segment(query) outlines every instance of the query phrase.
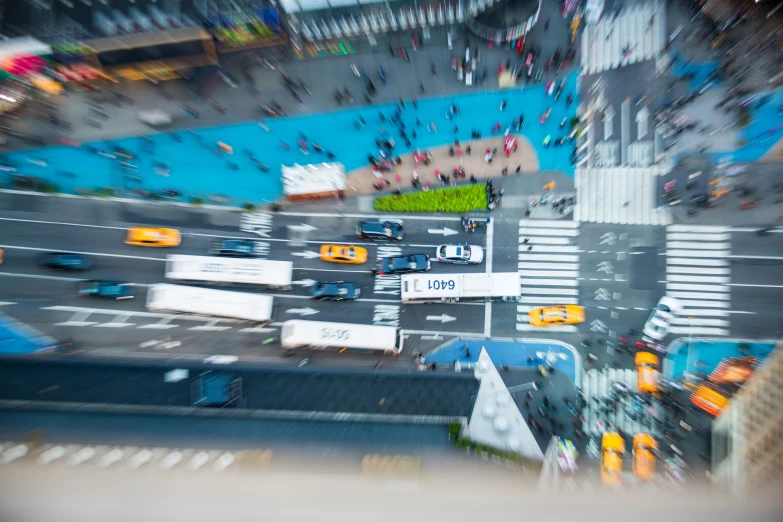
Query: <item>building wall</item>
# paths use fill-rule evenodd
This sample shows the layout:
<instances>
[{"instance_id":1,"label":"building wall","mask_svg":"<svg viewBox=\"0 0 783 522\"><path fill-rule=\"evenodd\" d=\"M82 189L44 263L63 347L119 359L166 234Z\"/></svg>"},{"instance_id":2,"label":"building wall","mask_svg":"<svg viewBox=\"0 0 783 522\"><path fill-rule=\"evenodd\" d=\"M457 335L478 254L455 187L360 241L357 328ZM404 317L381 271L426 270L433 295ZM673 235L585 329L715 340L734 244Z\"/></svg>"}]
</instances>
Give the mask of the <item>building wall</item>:
<instances>
[{"instance_id":1,"label":"building wall","mask_svg":"<svg viewBox=\"0 0 783 522\"><path fill-rule=\"evenodd\" d=\"M735 494L773 490L781 485L783 477L783 349L783 342L779 342L776 351L756 370L753 376L735 396L731 404L714 423L712 439L713 451L713 482Z\"/></svg>"}]
</instances>

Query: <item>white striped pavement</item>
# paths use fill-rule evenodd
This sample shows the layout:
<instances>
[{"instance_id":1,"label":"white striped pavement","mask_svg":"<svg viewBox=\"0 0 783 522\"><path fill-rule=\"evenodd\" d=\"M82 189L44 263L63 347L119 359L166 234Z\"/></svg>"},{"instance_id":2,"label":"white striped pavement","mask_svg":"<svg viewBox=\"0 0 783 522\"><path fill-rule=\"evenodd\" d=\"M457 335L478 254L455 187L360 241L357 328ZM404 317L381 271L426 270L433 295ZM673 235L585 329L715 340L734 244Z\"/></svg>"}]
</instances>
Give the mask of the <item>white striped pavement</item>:
<instances>
[{"instance_id":1,"label":"white striped pavement","mask_svg":"<svg viewBox=\"0 0 783 522\"><path fill-rule=\"evenodd\" d=\"M545 327L530 326L528 313L531 309L562 304L578 304L579 254L580 250L575 243L579 232L579 223L572 221L538 220L521 220L519 224L519 259L518 268L521 286L517 309L517 320L516 329L521 332L560 333L571 333L578 331L576 325L556 325Z\"/></svg>"},{"instance_id":2,"label":"white striped pavement","mask_svg":"<svg viewBox=\"0 0 783 522\"><path fill-rule=\"evenodd\" d=\"M731 235L729 229L725 227L678 225L669 225L667 229L667 250L666 283L667 295L678 299L685 308L673 321L670 333L676 335L728 336L730 331L731 281L731 267L727 257L731 255Z\"/></svg>"}]
</instances>

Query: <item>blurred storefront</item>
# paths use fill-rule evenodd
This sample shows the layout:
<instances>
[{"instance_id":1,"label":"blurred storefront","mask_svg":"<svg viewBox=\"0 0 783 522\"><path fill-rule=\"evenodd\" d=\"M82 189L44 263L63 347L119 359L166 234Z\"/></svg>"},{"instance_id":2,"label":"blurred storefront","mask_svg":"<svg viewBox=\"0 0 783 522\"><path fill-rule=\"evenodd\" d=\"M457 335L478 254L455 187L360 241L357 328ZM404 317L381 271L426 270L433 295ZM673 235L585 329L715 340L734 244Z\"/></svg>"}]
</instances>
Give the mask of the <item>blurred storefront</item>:
<instances>
[{"instance_id":1,"label":"blurred storefront","mask_svg":"<svg viewBox=\"0 0 783 522\"><path fill-rule=\"evenodd\" d=\"M62 86L47 75L52 53L51 47L31 37L23 37L6 40L0 43L0 113L10 112L15 110L23 104L31 87L36 88L50 94L61 94Z\"/></svg>"}]
</instances>

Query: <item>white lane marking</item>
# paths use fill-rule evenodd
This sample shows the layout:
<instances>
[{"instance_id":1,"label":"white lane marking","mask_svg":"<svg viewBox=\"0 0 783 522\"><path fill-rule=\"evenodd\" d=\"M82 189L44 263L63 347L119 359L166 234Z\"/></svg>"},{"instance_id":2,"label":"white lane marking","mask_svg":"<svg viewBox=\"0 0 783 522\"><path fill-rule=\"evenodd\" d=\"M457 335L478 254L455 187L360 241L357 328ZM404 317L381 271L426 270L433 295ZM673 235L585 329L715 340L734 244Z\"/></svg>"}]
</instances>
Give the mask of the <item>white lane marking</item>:
<instances>
[{"instance_id":1,"label":"white lane marking","mask_svg":"<svg viewBox=\"0 0 783 522\"><path fill-rule=\"evenodd\" d=\"M666 255L670 257L678 257L685 258L689 257L710 258L727 258L732 256L730 250L712 251L686 250L667 250Z\"/></svg>"},{"instance_id":2,"label":"white lane marking","mask_svg":"<svg viewBox=\"0 0 783 522\"><path fill-rule=\"evenodd\" d=\"M704 226L682 225L667 225L667 231L675 232L694 233L719 233L728 232L732 229L730 227L720 226Z\"/></svg>"},{"instance_id":3,"label":"white lane marking","mask_svg":"<svg viewBox=\"0 0 783 522\"><path fill-rule=\"evenodd\" d=\"M319 271L320 272L330 272L353 273L361 273L370 274L369 269L365 270L350 270L328 269L317 268L299 267L294 267L293 270Z\"/></svg>"},{"instance_id":4,"label":"white lane marking","mask_svg":"<svg viewBox=\"0 0 783 522\"><path fill-rule=\"evenodd\" d=\"M561 270L579 270L579 263L544 263L524 262L518 264L518 269L538 269Z\"/></svg>"},{"instance_id":5,"label":"white lane marking","mask_svg":"<svg viewBox=\"0 0 783 522\"><path fill-rule=\"evenodd\" d=\"M670 283L666 281L658 281L661 283L667 283L667 290L688 290L702 292L701 298L707 298L707 295L717 295L715 294L708 294L708 292L712 292L725 294L731 291L726 285L708 285L690 284Z\"/></svg>"},{"instance_id":6,"label":"white lane marking","mask_svg":"<svg viewBox=\"0 0 783 522\"><path fill-rule=\"evenodd\" d=\"M714 241L731 241L731 233L718 233L710 234L706 233L695 235L696 234L680 233L667 233L667 240L676 241L684 240L685 241L705 240Z\"/></svg>"},{"instance_id":7,"label":"white lane marking","mask_svg":"<svg viewBox=\"0 0 783 522\"><path fill-rule=\"evenodd\" d=\"M775 256L764 256L746 255L742 255L736 254L738 255L729 255L728 258L745 259L753 259L770 260L774 260L778 261L783 260L783 257Z\"/></svg>"},{"instance_id":8,"label":"white lane marking","mask_svg":"<svg viewBox=\"0 0 783 522\"><path fill-rule=\"evenodd\" d=\"M519 224L521 228L521 226L527 226L541 228L579 228L580 224L581 223L574 221L540 220L534 220L522 219Z\"/></svg>"},{"instance_id":9,"label":"white lane marking","mask_svg":"<svg viewBox=\"0 0 783 522\"><path fill-rule=\"evenodd\" d=\"M721 290L727 293L698 292L667 292L668 297L669 296L687 300L688 299L698 299L719 300L723 300L727 301L730 300L730 295L725 290Z\"/></svg>"},{"instance_id":10,"label":"white lane marking","mask_svg":"<svg viewBox=\"0 0 783 522\"><path fill-rule=\"evenodd\" d=\"M531 240L536 237L541 236L554 236L575 237L579 235L579 230L561 230L540 228L529 228L519 228L519 235L521 238L530 237Z\"/></svg>"},{"instance_id":11,"label":"white lane marking","mask_svg":"<svg viewBox=\"0 0 783 522\"><path fill-rule=\"evenodd\" d=\"M52 276L42 275L28 274L24 274L5 272L0 272L0 276L9 277L15 277L36 279L73 282L84 281L85 279L63 277L61 276Z\"/></svg>"},{"instance_id":12,"label":"white lane marking","mask_svg":"<svg viewBox=\"0 0 783 522\"><path fill-rule=\"evenodd\" d=\"M769 285L751 284L731 283L726 285L726 286L735 287L742 287L763 288L783 288L783 285Z\"/></svg>"},{"instance_id":13,"label":"white lane marking","mask_svg":"<svg viewBox=\"0 0 783 522\"><path fill-rule=\"evenodd\" d=\"M493 270L494 231L494 220L492 220L487 224L486 231L485 262L485 271L487 274L491 274ZM492 303L490 302L485 303L484 315L484 335L489 338L491 334L492 310Z\"/></svg>"},{"instance_id":14,"label":"white lane marking","mask_svg":"<svg viewBox=\"0 0 783 522\"><path fill-rule=\"evenodd\" d=\"M681 265L704 266L729 266L730 262L724 259L709 259L687 258L675 258L667 257L667 265Z\"/></svg>"},{"instance_id":15,"label":"white lane marking","mask_svg":"<svg viewBox=\"0 0 783 522\"><path fill-rule=\"evenodd\" d=\"M669 241L666 245L667 249L675 250L676 249L699 250L721 250L730 248L730 242L719 242L713 243L703 242L689 242Z\"/></svg>"},{"instance_id":16,"label":"white lane marking","mask_svg":"<svg viewBox=\"0 0 783 522\"><path fill-rule=\"evenodd\" d=\"M518 298L518 302L529 303L534 303L538 305L559 304L578 304L578 300L573 298L544 297L528 296L523 296Z\"/></svg>"},{"instance_id":17,"label":"white lane marking","mask_svg":"<svg viewBox=\"0 0 783 522\"><path fill-rule=\"evenodd\" d=\"M16 302L12 302L0 301L0 306L5 306L14 305L18 304Z\"/></svg>"},{"instance_id":18,"label":"white lane marking","mask_svg":"<svg viewBox=\"0 0 783 522\"><path fill-rule=\"evenodd\" d=\"M685 275L667 274L667 282L680 282L703 283L712 283L725 284L730 282L731 278L729 277L721 277L703 276L705 277L690 275Z\"/></svg>"},{"instance_id":19,"label":"white lane marking","mask_svg":"<svg viewBox=\"0 0 783 522\"><path fill-rule=\"evenodd\" d=\"M538 327L532 326L528 324L522 324L516 323L516 331L534 331L542 333L548 332L569 333L577 332L577 327L572 325L564 326L554 326ZM520 320L518 316L518 321Z\"/></svg>"},{"instance_id":20,"label":"white lane marking","mask_svg":"<svg viewBox=\"0 0 783 522\"><path fill-rule=\"evenodd\" d=\"M137 328L144 329L165 329L176 328L180 326L178 325L166 324L155 323L157 324L142 325Z\"/></svg>"},{"instance_id":21,"label":"white lane marking","mask_svg":"<svg viewBox=\"0 0 783 522\"><path fill-rule=\"evenodd\" d=\"M252 327L254 328L244 328L239 330L239 332L246 333L260 333L273 332L278 330L274 328Z\"/></svg>"},{"instance_id":22,"label":"white lane marking","mask_svg":"<svg viewBox=\"0 0 783 522\"><path fill-rule=\"evenodd\" d=\"M0 248L44 252L54 252L52 251L67 253L85 255L108 257L122 258L144 260L166 262L166 258L158 258L139 256L116 254L89 252L57 249L47 248L29 247L6 245L0 245Z\"/></svg>"},{"instance_id":23,"label":"white lane marking","mask_svg":"<svg viewBox=\"0 0 783 522\"><path fill-rule=\"evenodd\" d=\"M518 261L544 261L559 262L576 263L580 260L578 255L553 255L541 254L534 251L518 254Z\"/></svg>"},{"instance_id":24,"label":"white lane marking","mask_svg":"<svg viewBox=\"0 0 783 522\"><path fill-rule=\"evenodd\" d=\"M684 335L714 335L729 336L729 329L702 327L704 326L682 327L674 326L670 328L670 333Z\"/></svg>"},{"instance_id":25,"label":"white lane marking","mask_svg":"<svg viewBox=\"0 0 783 522\"><path fill-rule=\"evenodd\" d=\"M115 322L111 322L109 323L98 324L94 326L96 327L111 328L120 328L133 326L136 324L134 323Z\"/></svg>"},{"instance_id":26,"label":"white lane marking","mask_svg":"<svg viewBox=\"0 0 783 522\"><path fill-rule=\"evenodd\" d=\"M68 322L54 323L54 325L61 326L89 326L98 324L97 322L77 321L66 321Z\"/></svg>"},{"instance_id":27,"label":"white lane marking","mask_svg":"<svg viewBox=\"0 0 783 522\"><path fill-rule=\"evenodd\" d=\"M729 321L720 319L706 319L698 317L675 317L671 324L678 325L710 326L723 327L728 327L730 323Z\"/></svg>"},{"instance_id":28,"label":"white lane marking","mask_svg":"<svg viewBox=\"0 0 783 522\"><path fill-rule=\"evenodd\" d=\"M527 244L532 245L567 245L571 244L571 240L567 238L552 237L530 237ZM546 235L551 236L551 234Z\"/></svg>"},{"instance_id":29,"label":"white lane marking","mask_svg":"<svg viewBox=\"0 0 783 522\"><path fill-rule=\"evenodd\" d=\"M550 295L554 294L574 296L578 296L579 290L575 289L559 288L549 288L527 287L522 287L523 293L528 294L543 294Z\"/></svg>"},{"instance_id":30,"label":"white lane marking","mask_svg":"<svg viewBox=\"0 0 783 522\"><path fill-rule=\"evenodd\" d=\"M101 225L93 225L63 222L59 222L40 220L36 220L11 218L0 217L0 221L16 222L38 224L57 225L104 229L127 231L128 227L117 227Z\"/></svg>"},{"instance_id":31,"label":"white lane marking","mask_svg":"<svg viewBox=\"0 0 783 522\"><path fill-rule=\"evenodd\" d=\"M697 267L675 266L667 266L667 273L679 273L702 274L727 275L731 273L731 268L715 268Z\"/></svg>"},{"instance_id":32,"label":"white lane marking","mask_svg":"<svg viewBox=\"0 0 783 522\"><path fill-rule=\"evenodd\" d=\"M520 244L519 249L520 252L528 252L528 249L532 246L531 252L561 253L577 253L581 252L578 246L561 246L539 245L532 245Z\"/></svg>"},{"instance_id":33,"label":"white lane marking","mask_svg":"<svg viewBox=\"0 0 783 522\"><path fill-rule=\"evenodd\" d=\"M521 285L533 285L556 286L570 286L574 287L578 286L578 281L572 280L543 279L521 279Z\"/></svg>"},{"instance_id":34,"label":"white lane marking","mask_svg":"<svg viewBox=\"0 0 783 522\"><path fill-rule=\"evenodd\" d=\"M556 278L560 277L567 278L578 278L579 274L578 270L574 271L566 270L519 270L519 274L523 276L534 277L549 277Z\"/></svg>"},{"instance_id":35,"label":"white lane marking","mask_svg":"<svg viewBox=\"0 0 783 522\"><path fill-rule=\"evenodd\" d=\"M484 335L489 338L491 335L492 308L492 302L486 302L485 305L484 329Z\"/></svg>"}]
</instances>

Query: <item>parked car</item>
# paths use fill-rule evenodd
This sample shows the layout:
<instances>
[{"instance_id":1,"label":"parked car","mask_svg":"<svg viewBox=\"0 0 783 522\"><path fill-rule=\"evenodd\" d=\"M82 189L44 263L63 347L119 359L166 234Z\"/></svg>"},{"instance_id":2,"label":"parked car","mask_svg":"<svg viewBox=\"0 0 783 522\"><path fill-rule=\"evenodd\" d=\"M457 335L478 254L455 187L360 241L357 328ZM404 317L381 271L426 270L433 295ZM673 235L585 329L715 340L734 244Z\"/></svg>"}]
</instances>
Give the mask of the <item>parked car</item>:
<instances>
[{"instance_id":1,"label":"parked car","mask_svg":"<svg viewBox=\"0 0 783 522\"><path fill-rule=\"evenodd\" d=\"M682 306L679 301L675 298L664 296L659 301L644 326L643 331L643 336L656 340L662 340L668 333L672 323L677 315L682 312Z\"/></svg>"},{"instance_id":2,"label":"parked car","mask_svg":"<svg viewBox=\"0 0 783 522\"><path fill-rule=\"evenodd\" d=\"M360 294L360 290L354 283L338 281L332 282L319 282L311 286L310 293L311 297L320 300L354 300L358 298Z\"/></svg>"},{"instance_id":3,"label":"parked car","mask_svg":"<svg viewBox=\"0 0 783 522\"><path fill-rule=\"evenodd\" d=\"M372 241L381 240L386 240L401 241L404 237L403 226L401 222L385 221L361 221L356 228L356 233L359 238Z\"/></svg>"},{"instance_id":4,"label":"parked car","mask_svg":"<svg viewBox=\"0 0 783 522\"><path fill-rule=\"evenodd\" d=\"M51 269L79 271L88 270L92 268L93 264L89 257L83 254L53 252L45 254L41 257L40 266Z\"/></svg>"},{"instance_id":5,"label":"parked car","mask_svg":"<svg viewBox=\"0 0 783 522\"><path fill-rule=\"evenodd\" d=\"M482 247L473 245L449 245L441 245L437 247L436 253L438 261L444 263L469 264L480 264L484 258L484 252Z\"/></svg>"},{"instance_id":6,"label":"parked car","mask_svg":"<svg viewBox=\"0 0 783 522\"><path fill-rule=\"evenodd\" d=\"M431 264L429 255L425 254L409 254L411 255L393 256L394 257L379 258L376 265L372 270L372 275L398 274L427 271L431 269Z\"/></svg>"},{"instance_id":7,"label":"parked car","mask_svg":"<svg viewBox=\"0 0 783 522\"><path fill-rule=\"evenodd\" d=\"M93 280L80 282L77 286L77 292L76 296L81 297L95 297L119 300L130 299L134 298L134 286L127 283L115 281L105 281Z\"/></svg>"}]
</instances>

